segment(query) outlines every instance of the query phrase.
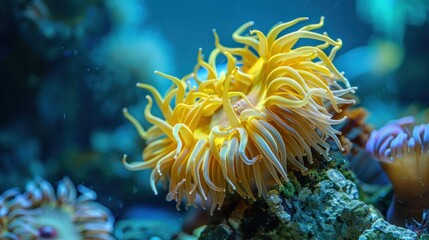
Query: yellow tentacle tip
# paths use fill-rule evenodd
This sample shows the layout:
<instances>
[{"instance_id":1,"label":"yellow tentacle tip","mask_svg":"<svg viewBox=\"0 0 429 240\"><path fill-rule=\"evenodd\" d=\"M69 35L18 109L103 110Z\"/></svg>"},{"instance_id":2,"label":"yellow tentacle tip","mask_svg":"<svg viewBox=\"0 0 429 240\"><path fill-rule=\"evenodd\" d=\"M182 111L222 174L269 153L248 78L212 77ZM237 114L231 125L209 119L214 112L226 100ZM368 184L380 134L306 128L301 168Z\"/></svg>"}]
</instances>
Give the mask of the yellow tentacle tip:
<instances>
[{"instance_id":1,"label":"yellow tentacle tip","mask_svg":"<svg viewBox=\"0 0 429 240\"><path fill-rule=\"evenodd\" d=\"M249 27L254 25L255 24L254 21L250 21L248 22L247 22L240 27L239 29L243 30Z\"/></svg>"},{"instance_id":2,"label":"yellow tentacle tip","mask_svg":"<svg viewBox=\"0 0 429 240\"><path fill-rule=\"evenodd\" d=\"M136 85L150 91L144 111L144 116L151 125L146 132L136 119L123 107L124 116L136 127L139 134L147 144L143 154L143 162L127 161L127 154L123 155L122 161L125 167L130 170L156 169L151 176L151 189L157 194L155 184L159 181L170 181L170 190L166 200L175 200L180 204L184 198L188 206L194 206L196 197L201 197L203 203L211 199L211 214L222 205L225 192L236 191L245 198L256 200L252 188L253 182L257 183L258 196L263 196L268 187L261 177L272 175L277 182L283 180L288 181L286 168L289 163L306 172L305 162L313 164L312 151L322 153L323 157L328 158L329 145L324 141L329 137L335 139L339 149L344 150L337 137L339 133L332 126L341 123L331 111L341 112L345 106L355 102L348 96L355 91L343 74L338 71L333 63L336 53L341 47L342 43L340 39L334 40L327 35L312 30L322 28L324 20L322 15L319 22L308 24L295 31L287 31L298 23L310 19L304 17L274 26L267 34L251 27L255 22L250 21L241 26L231 36L240 46L225 46L220 42L218 33L213 29L215 49L206 55L198 48L197 62L192 72L184 77L180 78L157 71L153 73L174 82L171 88L163 95L152 86L143 82ZM316 44L302 46L300 39L315 39ZM151 114L152 107L161 109L161 114ZM207 75L198 79L200 69L206 71ZM265 164L273 164L270 168L261 167ZM209 190L211 195L204 196ZM161 169L165 174L162 178ZM295 139L292 143L288 139ZM223 172L217 173L220 168Z\"/></svg>"},{"instance_id":3,"label":"yellow tentacle tip","mask_svg":"<svg viewBox=\"0 0 429 240\"><path fill-rule=\"evenodd\" d=\"M125 166L127 164L126 159L127 161L127 154L123 154L122 161L122 162Z\"/></svg>"}]
</instances>

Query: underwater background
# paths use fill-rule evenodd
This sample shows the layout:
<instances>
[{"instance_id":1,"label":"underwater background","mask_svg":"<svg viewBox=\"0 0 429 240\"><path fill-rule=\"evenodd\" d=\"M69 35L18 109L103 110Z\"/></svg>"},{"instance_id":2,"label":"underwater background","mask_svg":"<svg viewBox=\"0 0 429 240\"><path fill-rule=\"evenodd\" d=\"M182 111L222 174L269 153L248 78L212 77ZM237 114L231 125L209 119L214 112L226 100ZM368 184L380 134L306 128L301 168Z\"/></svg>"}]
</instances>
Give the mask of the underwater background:
<instances>
[{"instance_id":1,"label":"underwater background","mask_svg":"<svg viewBox=\"0 0 429 240\"><path fill-rule=\"evenodd\" d=\"M30 191L33 185L45 186L48 182L53 186L70 184L85 185L88 195L96 193L96 201L108 209L102 213L114 217L116 224L123 220L124 225L116 225L116 230L98 230L99 234L110 235L120 239L169 239L183 231L191 232L195 227L206 223L208 216L198 216L193 208L177 211L175 201L165 201L166 189L158 187L159 195L154 195L149 185L150 171L128 172L121 160L125 153L132 162L141 160L144 142L122 113L125 106L145 128L151 127L142 115L148 100L144 97L150 92L136 87L137 83L151 84L163 94L169 89L171 82L153 73L157 70L181 78L192 71L196 64L199 47L207 54L215 47L212 29L216 29L223 45L236 46L230 35L245 22L255 21L254 27L265 33L275 24L292 20L299 17L308 17L310 22L317 23L321 16L325 17L324 27L318 33L328 32L333 39L341 38L343 44L333 62L339 71L343 71L352 86L357 86L357 106L365 108L368 113L366 123L377 130L391 120L412 115L420 123L429 123L428 77L429 73L429 23L428 18L429 2L424 0L359 0L347 1L333 0L281 1L229 1L105 0L0 0L0 194L14 188ZM371 183L388 184L387 177L377 175ZM365 180L365 171L361 170L357 175ZM127 236L123 231L136 231Z\"/></svg>"}]
</instances>

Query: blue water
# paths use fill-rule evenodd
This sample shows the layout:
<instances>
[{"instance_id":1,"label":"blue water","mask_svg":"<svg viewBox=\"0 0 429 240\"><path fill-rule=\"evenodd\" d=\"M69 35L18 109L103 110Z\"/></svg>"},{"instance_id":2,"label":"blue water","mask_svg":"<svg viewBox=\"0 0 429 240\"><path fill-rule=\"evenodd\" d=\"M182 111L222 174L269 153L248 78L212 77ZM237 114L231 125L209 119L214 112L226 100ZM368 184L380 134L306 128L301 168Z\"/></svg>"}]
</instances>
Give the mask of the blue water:
<instances>
[{"instance_id":1,"label":"blue water","mask_svg":"<svg viewBox=\"0 0 429 240\"><path fill-rule=\"evenodd\" d=\"M427 12L419 10L424 2L409 3L405 0L378 1L360 0L349 1L331 0L281 1L215 1L211 0L195 1L139 1L135 0L117 1L64 1L64 6L59 6L48 0L22 1L4 0L0 4L0 193L14 187L24 189L26 183L38 175L54 184L67 175L76 184L82 184L97 192L98 201L111 210L117 221L130 218L153 219L175 219L171 225L179 230L187 214L184 208L177 214L175 203L165 201L166 190L159 186L159 194L155 196L149 186L150 171L129 172L121 163L122 155L127 154L129 160L140 161L144 144L133 127L122 115L122 108L127 107L146 129L150 125L143 116L148 91L136 88L136 82L150 83L162 93L169 88L170 82L152 73L156 70L180 77L193 71L199 47L207 58L214 45L212 29L216 29L224 46L235 46L230 34L244 23L251 20L255 22L254 28L266 32L275 24L306 16L311 23L317 23L321 16L325 16L325 25L319 32L326 32L334 39L341 38L343 45L334 63L345 75L353 86L358 86L358 105L366 108L370 113L367 123L378 128L388 121L407 115L417 115L422 123L429 120L427 110L429 99L426 86L429 74L429 49L425 45L429 40L429 24L425 19Z\"/></svg>"}]
</instances>

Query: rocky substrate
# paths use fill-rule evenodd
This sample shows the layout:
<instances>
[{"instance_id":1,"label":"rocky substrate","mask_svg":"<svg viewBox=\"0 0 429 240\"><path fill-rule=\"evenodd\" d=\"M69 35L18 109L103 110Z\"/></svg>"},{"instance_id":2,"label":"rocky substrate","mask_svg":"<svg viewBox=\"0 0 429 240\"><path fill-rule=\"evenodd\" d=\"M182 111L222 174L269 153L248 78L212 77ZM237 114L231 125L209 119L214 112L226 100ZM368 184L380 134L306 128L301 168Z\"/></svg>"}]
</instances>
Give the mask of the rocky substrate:
<instances>
[{"instance_id":1,"label":"rocky substrate","mask_svg":"<svg viewBox=\"0 0 429 240\"><path fill-rule=\"evenodd\" d=\"M416 233L407 229L392 225L385 221L381 213L370 204L361 201L358 185L358 181L347 167L346 160L338 153L334 153L332 161L320 161L305 172L296 172L288 174L290 181L281 186L274 186L264 198L260 198L256 201L247 201L232 195L225 203L221 211L216 212L211 218L209 224L202 229L195 238L204 239L359 239L363 240L376 239L419 239Z\"/></svg>"}]
</instances>

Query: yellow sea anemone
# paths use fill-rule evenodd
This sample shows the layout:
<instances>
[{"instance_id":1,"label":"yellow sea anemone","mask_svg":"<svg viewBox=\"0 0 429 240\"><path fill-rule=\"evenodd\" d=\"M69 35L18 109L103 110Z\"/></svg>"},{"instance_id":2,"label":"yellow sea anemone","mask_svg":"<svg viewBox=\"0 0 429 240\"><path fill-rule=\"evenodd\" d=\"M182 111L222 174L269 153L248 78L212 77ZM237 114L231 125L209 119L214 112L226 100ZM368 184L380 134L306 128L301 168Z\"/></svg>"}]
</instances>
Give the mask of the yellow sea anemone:
<instances>
[{"instance_id":1,"label":"yellow sea anemone","mask_svg":"<svg viewBox=\"0 0 429 240\"><path fill-rule=\"evenodd\" d=\"M334 108L337 112L341 111L339 104L353 104L355 100L345 99L344 95L355 90L331 62L342 44L341 40L334 41L326 34L321 34L311 31L323 27L323 16L319 23L305 26L296 31L280 35L286 29L308 18L300 18L274 26L267 35L257 30L250 31L250 35L242 34L254 24L250 21L237 29L231 37L242 47L229 48L222 45L216 32L214 34L216 48L212 51L207 61L203 60L202 49L198 53L197 63L192 73L180 79L160 72L154 72L172 81L172 86L164 97L152 86L140 83L136 86L149 90L154 97L147 96L148 104L143 115L153 125L146 132L132 115L124 108L124 114L136 127L141 137L147 141L147 145L143 152L143 162L126 163L126 155L123 159L124 166L130 170L153 169L150 182L153 191L157 194L156 183L160 180L169 180L169 192L166 200L177 200L177 207L185 198L187 205L195 205L197 196L201 197L203 208L207 199L211 201L211 212L223 204L226 191L235 192L245 198L255 199L253 191L255 185L259 196L265 194L268 186L266 178L270 177L279 184L287 180L287 169L288 163L300 170L306 171L304 161L313 162L313 149L328 159L330 146L326 141L330 136L342 150L341 145L337 137L338 132L331 127L344 121L333 119L327 108ZM151 115L153 98L161 111L162 117ZM315 46L297 46L300 39L322 43ZM226 72L218 72L217 69L220 59L226 59ZM197 74L201 69L205 69L207 76L203 80Z\"/></svg>"}]
</instances>

